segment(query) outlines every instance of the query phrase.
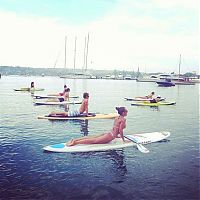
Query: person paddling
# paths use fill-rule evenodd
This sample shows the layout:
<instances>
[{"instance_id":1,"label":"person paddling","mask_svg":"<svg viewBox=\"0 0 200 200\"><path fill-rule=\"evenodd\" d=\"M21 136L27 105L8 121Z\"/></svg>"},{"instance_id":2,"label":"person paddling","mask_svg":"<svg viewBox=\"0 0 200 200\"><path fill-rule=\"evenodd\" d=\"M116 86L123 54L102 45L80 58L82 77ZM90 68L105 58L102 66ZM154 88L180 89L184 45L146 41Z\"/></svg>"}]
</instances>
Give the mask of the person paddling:
<instances>
[{"instance_id":1,"label":"person paddling","mask_svg":"<svg viewBox=\"0 0 200 200\"><path fill-rule=\"evenodd\" d=\"M120 136L124 143L125 141L123 131L126 127L126 121L125 117L127 116L127 112L128 112L126 108L124 107L116 107L116 109L118 112L119 116L115 118L113 127L111 131L107 133L102 134L97 136L87 136L80 138L77 139L73 139L66 143L66 146L73 146L79 144L105 144L110 142L116 138Z\"/></svg>"}]
</instances>

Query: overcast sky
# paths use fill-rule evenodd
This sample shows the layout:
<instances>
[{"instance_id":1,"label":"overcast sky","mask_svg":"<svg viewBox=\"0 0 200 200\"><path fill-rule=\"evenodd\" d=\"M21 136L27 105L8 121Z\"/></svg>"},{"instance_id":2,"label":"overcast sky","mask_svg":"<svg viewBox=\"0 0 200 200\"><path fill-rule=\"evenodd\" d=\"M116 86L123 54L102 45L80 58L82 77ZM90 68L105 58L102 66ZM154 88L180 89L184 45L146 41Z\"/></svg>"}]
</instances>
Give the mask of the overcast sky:
<instances>
[{"instance_id":1,"label":"overcast sky","mask_svg":"<svg viewBox=\"0 0 200 200\"><path fill-rule=\"evenodd\" d=\"M64 44L65 36L67 36L67 44L66 48L67 52L67 68L72 68L74 60L74 49L75 37L77 37L76 54L76 68L82 68L84 61L84 46L85 36L90 35L88 57L88 68L97 69L113 69L135 70L139 67L140 71L153 72L159 71L162 72L178 72L179 55L182 55L181 73L189 71L198 71L198 37L199 31L198 4L198 0L92 0L61 0L57 1L51 0L0 0L0 65L17 66L42 67L54 67L57 59L56 67L64 67Z\"/></svg>"}]
</instances>

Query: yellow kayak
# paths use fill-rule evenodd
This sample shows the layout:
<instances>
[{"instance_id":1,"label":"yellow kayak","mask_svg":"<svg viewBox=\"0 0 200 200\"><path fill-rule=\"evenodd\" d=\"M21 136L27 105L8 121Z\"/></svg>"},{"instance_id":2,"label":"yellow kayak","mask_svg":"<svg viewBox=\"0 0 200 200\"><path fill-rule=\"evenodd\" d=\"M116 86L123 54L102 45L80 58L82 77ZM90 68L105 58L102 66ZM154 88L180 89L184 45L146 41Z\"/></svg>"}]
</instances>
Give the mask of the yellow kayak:
<instances>
[{"instance_id":1,"label":"yellow kayak","mask_svg":"<svg viewBox=\"0 0 200 200\"><path fill-rule=\"evenodd\" d=\"M175 102L165 102L161 101L161 102L154 103L146 102L136 102L131 104L131 105L138 106L153 106L168 105L173 105L177 103Z\"/></svg>"},{"instance_id":2,"label":"yellow kayak","mask_svg":"<svg viewBox=\"0 0 200 200\"><path fill-rule=\"evenodd\" d=\"M45 89L41 88L21 88L19 89L14 89L14 91L26 91L31 92L38 91L42 91Z\"/></svg>"}]
</instances>

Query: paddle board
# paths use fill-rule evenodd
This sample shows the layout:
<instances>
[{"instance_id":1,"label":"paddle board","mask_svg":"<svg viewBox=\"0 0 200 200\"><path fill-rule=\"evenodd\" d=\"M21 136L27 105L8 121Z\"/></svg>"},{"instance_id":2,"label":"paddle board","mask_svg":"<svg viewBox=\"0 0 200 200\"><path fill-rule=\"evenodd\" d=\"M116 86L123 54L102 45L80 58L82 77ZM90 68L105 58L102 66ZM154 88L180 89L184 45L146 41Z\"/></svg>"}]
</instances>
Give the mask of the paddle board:
<instances>
[{"instance_id":1,"label":"paddle board","mask_svg":"<svg viewBox=\"0 0 200 200\"><path fill-rule=\"evenodd\" d=\"M136 143L144 144L161 141L161 140L165 139L170 136L170 132L166 132L162 131L164 132L156 132L139 134L127 135L125 136L130 139L125 139L126 142L124 143L121 138L117 138L110 142L111 143L101 144L83 144L72 146L69 147L65 145L65 143L56 144L47 146L44 147L43 150L53 152L61 152L59 153L66 152L72 153L75 152L81 152L106 151L108 150L119 149L134 146L137 144L129 140L135 140L138 142Z\"/></svg>"},{"instance_id":2,"label":"paddle board","mask_svg":"<svg viewBox=\"0 0 200 200\"><path fill-rule=\"evenodd\" d=\"M45 89L41 88L21 88L19 89L14 89L14 91L26 91L31 92L38 91L42 91Z\"/></svg>"},{"instance_id":3,"label":"paddle board","mask_svg":"<svg viewBox=\"0 0 200 200\"><path fill-rule=\"evenodd\" d=\"M44 95L34 95L34 98L37 99L51 98L59 98L63 96L58 96ZM79 98L79 96L71 96L68 98Z\"/></svg>"},{"instance_id":4,"label":"paddle board","mask_svg":"<svg viewBox=\"0 0 200 200\"><path fill-rule=\"evenodd\" d=\"M147 99L135 97L136 98L124 98L125 100L130 101L142 101L147 100L148 101L153 99ZM161 98L160 101L166 100L165 99L165 98Z\"/></svg>"},{"instance_id":5,"label":"paddle board","mask_svg":"<svg viewBox=\"0 0 200 200\"><path fill-rule=\"evenodd\" d=\"M155 103L143 102L134 102L136 103L132 103L131 105L138 106L153 106L168 105L173 105L177 103L175 102L159 102Z\"/></svg>"},{"instance_id":6,"label":"paddle board","mask_svg":"<svg viewBox=\"0 0 200 200\"><path fill-rule=\"evenodd\" d=\"M117 113L111 113L107 114L96 114L95 116L91 116L85 117L87 116L80 117L82 116L76 117L49 117L48 115L42 116L38 116L38 119L42 119L55 120L82 120L97 119L111 119L116 117L119 116Z\"/></svg>"},{"instance_id":7,"label":"paddle board","mask_svg":"<svg viewBox=\"0 0 200 200\"><path fill-rule=\"evenodd\" d=\"M52 102L48 101L50 102L46 101L48 102L35 102L35 105L60 105L75 104L80 104L83 102L81 101L68 101L58 102L54 101L56 102Z\"/></svg>"}]
</instances>

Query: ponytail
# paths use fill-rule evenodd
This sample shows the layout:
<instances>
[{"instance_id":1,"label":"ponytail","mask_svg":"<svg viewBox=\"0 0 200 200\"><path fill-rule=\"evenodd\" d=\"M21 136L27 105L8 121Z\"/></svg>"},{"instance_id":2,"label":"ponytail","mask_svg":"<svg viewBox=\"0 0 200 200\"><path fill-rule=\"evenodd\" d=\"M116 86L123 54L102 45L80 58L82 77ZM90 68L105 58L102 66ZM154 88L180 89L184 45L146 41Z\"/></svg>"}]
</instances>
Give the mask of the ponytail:
<instances>
[{"instance_id":1,"label":"ponytail","mask_svg":"<svg viewBox=\"0 0 200 200\"><path fill-rule=\"evenodd\" d=\"M126 111L125 107L116 107L116 111L117 110L119 115L123 115L121 114Z\"/></svg>"}]
</instances>

